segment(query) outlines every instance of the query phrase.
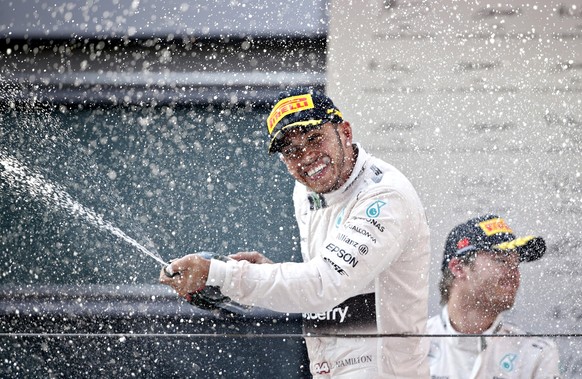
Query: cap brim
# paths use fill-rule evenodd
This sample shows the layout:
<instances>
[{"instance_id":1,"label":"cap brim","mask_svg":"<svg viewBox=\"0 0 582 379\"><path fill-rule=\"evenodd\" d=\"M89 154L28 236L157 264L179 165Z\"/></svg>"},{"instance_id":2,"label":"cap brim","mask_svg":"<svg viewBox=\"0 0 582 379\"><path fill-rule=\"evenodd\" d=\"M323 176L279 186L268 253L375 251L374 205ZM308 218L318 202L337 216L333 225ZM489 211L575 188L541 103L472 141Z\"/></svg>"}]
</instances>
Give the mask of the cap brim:
<instances>
[{"instance_id":1,"label":"cap brim","mask_svg":"<svg viewBox=\"0 0 582 379\"><path fill-rule=\"evenodd\" d=\"M530 236L520 238L494 246L494 250L507 251L515 250L520 257L520 261L525 262L531 262L540 259L545 254L546 248L546 244L544 239L540 237Z\"/></svg>"}]
</instances>

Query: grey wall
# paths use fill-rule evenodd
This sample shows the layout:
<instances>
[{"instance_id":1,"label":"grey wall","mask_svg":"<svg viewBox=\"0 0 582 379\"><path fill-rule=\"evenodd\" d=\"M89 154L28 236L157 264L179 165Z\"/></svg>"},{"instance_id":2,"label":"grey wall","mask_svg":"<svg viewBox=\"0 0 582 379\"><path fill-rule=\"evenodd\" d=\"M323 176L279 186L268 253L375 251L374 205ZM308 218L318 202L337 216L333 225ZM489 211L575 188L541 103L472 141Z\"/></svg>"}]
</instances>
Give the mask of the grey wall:
<instances>
[{"instance_id":1,"label":"grey wall","mask_svg":"<svg viewBox=\"0 0 582 379\"><path fill-rule=\"evenodd\" d=\"M364 8L348 0L337 0L332 3L328 41L327 89L346 118L353 123L355 136L375 154L384 158L403 171L415 185L423 201L431 229L432 261L430 276L430 314L439 312L438 284L445 238L453 226L479 214L494 213L502 215L517 235L542 235L546 240L549 250L541 260L521 266L522 284L515 309L507 316L532 333L561 333L562 363L566 378L578 378L582 369L580 358L580 339L569 339L567 334L580 334L582 229L580 223L582 208L582 19L581 1L526 1L516 0L493 3L473 1L370 1Z\"/></svg>"},{"instance_id":2,"label":"grey wall","mask_svg":"<svg viewBox=\"0 0 582 379\"><path fill-rule=\"evenodd\" d=\"M84 2L70 1L0 0L0 37L23 38L119 37L130 38L149 38L155 36L217 36L221 35L242 36L248 35L261 36L321 36L327 34L326 0L264 1L257 0L243 1L218 0L214 1L152 0L97 0Z\"/></svg>"}]
</instances>

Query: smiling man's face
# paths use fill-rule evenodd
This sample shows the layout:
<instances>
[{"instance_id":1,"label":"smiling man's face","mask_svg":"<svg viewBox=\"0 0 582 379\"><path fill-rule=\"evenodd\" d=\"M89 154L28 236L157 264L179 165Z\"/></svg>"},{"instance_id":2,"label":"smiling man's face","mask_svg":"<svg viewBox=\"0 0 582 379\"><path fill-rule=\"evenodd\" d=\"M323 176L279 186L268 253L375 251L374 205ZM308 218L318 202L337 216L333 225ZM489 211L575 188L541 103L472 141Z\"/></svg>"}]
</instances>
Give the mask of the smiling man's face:
<instances>
[{"instance_id":1,"label":"smiling man's face","mask_svg":"<svg viewBox=\"0 0 582 379\"><path fill-rule=\"evenodd\" d=\"M298 181L317 193L325 194L335 190L342 186L347 180L353 169L354 163L354 150L352 146L352 136L350 124L345 121L338 124L327 123L319 128L303 133L299 128L286 132L284 144L281 150L282 159L291 175Z\"/></svg>"}]
</instances>

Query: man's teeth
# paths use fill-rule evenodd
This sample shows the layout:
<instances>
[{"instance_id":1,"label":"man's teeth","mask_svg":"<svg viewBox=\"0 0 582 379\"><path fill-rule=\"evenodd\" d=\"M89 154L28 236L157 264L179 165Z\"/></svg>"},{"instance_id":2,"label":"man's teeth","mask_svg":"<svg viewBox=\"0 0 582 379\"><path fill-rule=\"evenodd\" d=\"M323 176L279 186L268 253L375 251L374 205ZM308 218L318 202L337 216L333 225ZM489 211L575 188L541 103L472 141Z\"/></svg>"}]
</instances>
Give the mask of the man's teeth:
<instances>
[{"instance_id":1,"label":"man's teeth","mask_svg":"<svg viewBox=\"0 0 582 379\"><path fill-rule=\"evenodd\" d=\"M331 161L332 160L328 157L324 157L323 159L322 157L322 162L316 166L306 172L307 176L312 177L315 175L319 174Z\"/></svg>"},{"instance_id":2,"label":"man's teeth","mask_svg":"<svg viewBox=\"0 0 582 379\"><path fill-rule=\"evenodd\" d=\"M311 177L317 174L322 171L325 167L326 166L325 164L321 164L309 170L307 173L308 176Z\"/></svg>"}]
</instances>

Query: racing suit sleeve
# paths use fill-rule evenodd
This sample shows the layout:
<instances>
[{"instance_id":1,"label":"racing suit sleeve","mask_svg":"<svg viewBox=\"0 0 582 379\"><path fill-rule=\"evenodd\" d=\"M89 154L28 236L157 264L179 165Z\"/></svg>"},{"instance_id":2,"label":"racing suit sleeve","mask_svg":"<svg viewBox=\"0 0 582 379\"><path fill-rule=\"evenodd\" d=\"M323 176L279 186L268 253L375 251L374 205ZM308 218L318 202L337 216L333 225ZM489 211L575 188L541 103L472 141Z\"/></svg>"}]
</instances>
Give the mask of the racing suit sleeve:
<instances>
[{"instance_id":1,"label":"racing suit sleeve","mask_svg":"<svg viewBox=\"0 0 582 379\"><path fill-rule=\"evenodd\" d=\"M403 254L409 241L415 236L418 229L424 221L424 212L419 204L404 194L385 186L378 185L368 189L346 205L341 221L331 228L323 244L318 247L317 256L308 262L259 265L243 261L234 261L224 262L212 260L207 284L220 286L223 293L239 303L267 308L282 312L323 312L351 297L361 293L377 275Z\"/></svg>"}]
</instances>

